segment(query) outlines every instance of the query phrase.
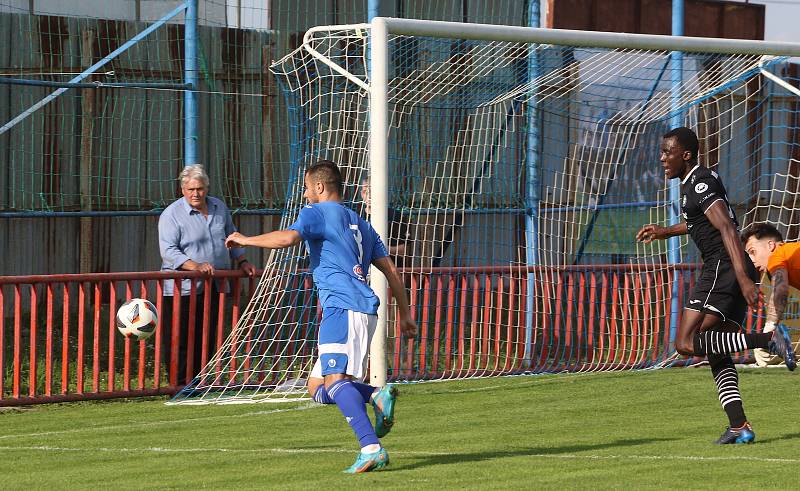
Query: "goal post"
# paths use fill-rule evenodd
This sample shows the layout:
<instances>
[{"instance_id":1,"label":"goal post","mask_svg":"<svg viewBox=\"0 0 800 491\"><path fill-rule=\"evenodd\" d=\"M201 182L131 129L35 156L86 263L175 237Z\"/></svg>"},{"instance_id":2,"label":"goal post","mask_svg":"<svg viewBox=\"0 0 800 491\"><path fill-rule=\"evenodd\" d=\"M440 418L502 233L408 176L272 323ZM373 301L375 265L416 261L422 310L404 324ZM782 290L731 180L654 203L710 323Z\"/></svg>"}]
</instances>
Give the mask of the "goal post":
<instances>
[{"instance_id":1,"label":"goal post","mask_svg":"<svg viewBox=\"0 0 800 491\"><path fill-rule=\"evenodd\" d=\"M666 224L679 208L657 164L660 139L678 116L701 137L701 163L720 173L743 226L779 217L778 223L790 233L796 205L778 188L799 170L800 119L796 118L798 80L783 73L788 57L800 56L800 44L590 32L387 18L378 17L369 24L315 27L306 33L302 46L271 66L286 99L294 148L293 166L281 228L293 223L302 204L302 172L315 159L328 158L342 166L345 205L367 216L399 262L420 331L414 339L401 339L385 279L374 267L369 281L381 300L377 332L371 348L370 382L380 386L387 381L462 378L524 373L658 368L675 362L669 326L676 321L671 302L681 304L694 279L698 256L687 240L641 244L634 241L635 230L647 223ZM297 248L273 252L254 296L226 343L176 402L246 402L303 398L304 384L316 356L317 302L306 268L305 252ZM754 311L745 328L759 329L760 317ZM364 180L369 177L369 201L364 194Z\"/></svg>"},{"instance_id":2,"label":"goal post","mask_svg":"<svg viewBox=\"0 0 800 491\"><path fill-rule=\"evenodd\" d=\"M371 79L369 101L370 147L369 151L370 183L373 190L388 190L389 154L388 144L389 116L388 89L389 85L388 72L389 61L388 44L388 32L386 24L381 18L376 18L371 22L370 73ZM373 385L384 386L387 380L386 359L386 348L388 301L388 282L382 273L374 267L370 277L370 282L380 301L377 324L370 348L370 379ZM380 237L390 238L388 218L389 201L387 192L370 192L373 210L381 210L385 212L371 214L370 221Z\"/></svg>"}]
</instances>

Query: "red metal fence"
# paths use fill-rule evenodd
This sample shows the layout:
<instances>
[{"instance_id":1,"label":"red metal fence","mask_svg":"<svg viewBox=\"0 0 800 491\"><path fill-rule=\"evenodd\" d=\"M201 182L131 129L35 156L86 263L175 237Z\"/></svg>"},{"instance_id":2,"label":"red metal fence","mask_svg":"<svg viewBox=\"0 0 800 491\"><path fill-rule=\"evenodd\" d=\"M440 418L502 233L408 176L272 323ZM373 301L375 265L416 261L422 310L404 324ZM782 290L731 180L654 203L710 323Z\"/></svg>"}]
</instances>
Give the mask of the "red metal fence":
<instances>
[{"instance_id":1,"label":"red metal fence","mask_svg":"<svg viewBox=\"0 0 800 491\"><path fill-rule=\"evenodd\" d=\"M672 270L647 271L628 265L557 268L439 268L429 273L405 273L413 313L420 329L416 339L404 340L398 336L391 318L387 347L391 379L437 379L537 371L618 369L650 366L670 355L670 290L663 285L672 280ZM139 342L124 338L116 331L115 310L126 298L138 297L150 299L162 313L163 302L162 279L203 278L199 273L146 273L0 277L0 406L104 398L172 394L189 381L189 374L179 374L176 361L177 333L164 340L161 327L167 322L176 327L179 318L161 319L154 338ZM199 356L203 365L228 335L254 291L257 279L245 278L240 271L218 271L215 277L230 281L230 294L210 294L209 278L201 295L194 289L182 301L203 302L207 313L211 302L218 302L216 346L207 346L209 319L205 315L200 333L205 343L200 353L192 353L190 342L187 356ZM678 272L678 300L682 300L694 281L696 266L680 266ZM758 329L756 316L748 316L747 330ZM162 360L165 343L171 343L171 360ZM529 284L534 288L534 296L528 297Z\"/></svg>"},{"instance_id":2,"label":"red metal fence","mask_svg":"<svg viewBox=\"0 0 800 491\"><path fill-rule=\"evenodd\" d=\"M699 271L699 265L689 264L669 268L627 264L614 265L570 266L556 268L498 267L440 268L431 273L409 275L412 310L420 330L415 340L401 340L397 327L392 323L387 349L390 380L457 378L519 373L631 369L650 367L665 361L673 355L670 327L679 323L685 297L693 286ZM744 327L746 331L760 330L761 316L749 314ZM676 285L677 319L672 319L673 285ZM698 359L678 360L679 365L702 361ZM743 354L736 361L746 362L751 359Z\"/></svg>"},{"instance_id":3,"label":"red metal fence","mask_svg":"<svg viewBox=\"0 0 800 491\"><path fill-rule=\"evenodd\" d=\"M126 299L137 297L150 299L162 313L163 301L162 280L168 278L203 278L199 273L180 273L144 272L0 277L0 405L16 405L49 402L165 394L173 394L186 380L179 381L176 356L162 361L163 345L168 342L173 346L172 353L177 353L177 329L172 329L172 339L163 339L161 326L166 322L178 322L177 314L171 319L159 318L159 328L151 339L140 341L125 338L118 333L115 323L116 308ZM244 277L240 271L218 271L214 277L231 281L231 295L209 293L210 278L205 279L204 293L198 295L193 281L191 295L183 301L197 302L219 302L220 321L217 329L226 331L216 336L218 349L254 289L257 280ZM202 364L206 363L211 347L204 345L201 354L191 353L187 356L201 356ZM209 329L209 318L204 318L203 330ZM194 333L208 340L208 333ZM10 315L5 311L9 305L11 309Z\"/></svg>"}]
</instances>

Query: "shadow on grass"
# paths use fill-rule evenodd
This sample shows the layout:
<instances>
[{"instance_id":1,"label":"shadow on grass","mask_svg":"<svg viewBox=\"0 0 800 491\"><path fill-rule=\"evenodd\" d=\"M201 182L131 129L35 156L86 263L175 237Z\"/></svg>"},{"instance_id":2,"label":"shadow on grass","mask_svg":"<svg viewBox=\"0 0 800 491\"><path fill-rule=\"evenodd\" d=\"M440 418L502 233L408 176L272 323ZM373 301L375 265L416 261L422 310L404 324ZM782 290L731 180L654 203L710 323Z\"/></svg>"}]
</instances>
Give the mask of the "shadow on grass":
<instances>
[{"instance_id":1,"label":"shadow on grass","mask_svg":"<svg viewBox=\"0 0 800 491\"><path fill-rule=\"evenodd\" d=\"M796 440L800 439L800 432L797 432L788 434L771 438L756 438L756 443L769 443L776 442L784 440Z\"/></svg>"},{"instance_id":2,"label":"shadow on grass","mask_svg":"<svg viewBox=\"0 0 800 491\"><path fill-rule=\"evenodd\" d=\"M462 464L466 462L476 462L513 457L540 455L571 455L580 452L622 447L626 447L677 440L673 438L652 438L650 439L625 439L602 443L581 445L571 445L556 447L540 447L524 448L505 451L495 451L472 453L455 453L444 455L437 455L421 457L417 462L398 466L392 465L388 470L408 470L443 464Z\"/></svg>"}]
</instances>

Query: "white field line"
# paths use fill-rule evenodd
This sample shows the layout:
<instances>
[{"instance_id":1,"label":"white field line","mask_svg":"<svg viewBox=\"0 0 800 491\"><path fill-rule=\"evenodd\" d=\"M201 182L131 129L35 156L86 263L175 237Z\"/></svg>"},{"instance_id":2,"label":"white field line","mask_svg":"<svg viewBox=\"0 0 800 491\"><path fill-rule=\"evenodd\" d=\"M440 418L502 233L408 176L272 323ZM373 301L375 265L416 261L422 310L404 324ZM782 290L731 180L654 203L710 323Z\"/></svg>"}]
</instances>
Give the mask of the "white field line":
<instances>
[{"instance_id":1,"label":"white field line","mask_svg":"<svg viewBox=\"0 0 800 491\"><path fill-rule=\"evenodd\" d=\"M66 452L79 452L138 453L215 453L302 454L347 453L355 452L352 448L297 449L287 448L257 448L247 449L225 448L170 448L154 447L132 448L112 448L104 447L88 448L45 446L0 446L0 452L17 451ZM568 460L622 460L667 461L710 462L721 462L730 461L799 464L800 459L759 457L755 456L703 456L681 455L613 455L577 454L517 454L513 458L523 457L528 458ZM395 451L391 455L434 456L452 455L452 452L406 451Z\"/></svg>"},{"instance_id":2,"label":"white field line","mask_svg":"<svg viewBox=\"0 0 800 491\"><path fill-rule=\"evenodd\" d=\"M322 407L322 405L312 402L308 402L302 405L291 408L256 411L233 415L208 416L170 420L134 422L125 424L104 426L90 426L77 428L31 433L12 434L0 435L0 441L9 439L46 436L76 433L82 433L123 429L156 427L177 424L182 424L215 420L221 420L259 416L277 413L298 411ZM555 375L551 377L530 380L519 384L507 385L496 385L473 388L453 389L448 389L436 392L437 394L479 392L506 388L511 389L528 386L559 382L581 377L596 375L593 371L587 373L567 374ZM442 380L434 382L459 382L464 380Z\"/></svg>"},{"instance_id":3,"label":"white field line","mask_svg":"<svg viewBox=\"0 0 800 491\"><path fill-rule=\"evenodd\" d=\"M208 416L202 417L132 423L104 426L91 426L61 430L57 430L32 433L12 434L0 435L0 440L19 438L46 436L75 433L98 432L104 432L112 430L153 427L180 424L217 420L243 418L277 413L299 411L321 407L321 404L311 403L307 403L300 406L291 408L257 411L239 414L231 415Z\"/></svg>"},{"instance_id":4,"label":"white field line","mask_svg":"<svg viewBox=\"0 0 800 491\"><path fill-rule=\"evenodd\" d=\"M557 373L542 375L512 375L501 377L505 379L514 378L524 378L531 377L530 380L512 385L494 385L471 388L455 389L446 389L441 391L437 391L436 394L453 393L451 394L462 393L479 392L500 389L512 389L567 381L571 381L577 378L582 378L603 375L607 376L611 374L618 375L629 374L634 372L582 372L578 373ZM449 382L461 382L468 381L468 379L446 379L421 382L418 386L430 386L427 384ZM486 378L482 378L477 380L486 380ZM398 386L403 387L401 382Z\"/></svg>"}]
</instances>

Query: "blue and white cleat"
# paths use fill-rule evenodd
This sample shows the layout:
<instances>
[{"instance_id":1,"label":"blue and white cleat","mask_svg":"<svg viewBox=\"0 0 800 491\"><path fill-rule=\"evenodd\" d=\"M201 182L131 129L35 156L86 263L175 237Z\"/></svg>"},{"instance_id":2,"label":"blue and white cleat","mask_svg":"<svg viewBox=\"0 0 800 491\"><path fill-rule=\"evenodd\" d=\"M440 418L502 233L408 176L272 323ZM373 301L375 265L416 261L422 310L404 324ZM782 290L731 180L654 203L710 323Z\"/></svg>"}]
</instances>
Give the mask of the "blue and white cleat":
<instances>
[{"instance_id":1,"label":"blue and white cleat","mask_svg":"<svg viewBox=\"0 0 800 491\"><path fill-rule=\"evenodd\" d=\"M389 464L389 456L385 449L383 447L378 451L370 454L360 453L354 464L344 471L346 473L363 473L381 469L385 467Z\"/></svg>"},{"instance_id":2,"label":"blue and white cleat","mask_svg":"<svg viewBox=\"0 0 800 491\"><path fill-rule=\"evenodd\" d=\"M715 443L720 445L725 444L752 444L755 440L755 434L749 422L746 422L741 428L735 429L728 427L725 431Z\"/></svg>"},{"instance_id":3,"label":"blue and white cleat","mask_svg":"<svg viewBox=\"0 0 800 491\"><path fill-rule=\"evenodd\" d=\"M772 338L769 342L768 349L771 354L777 355L783 358L787 368L791 371L794 371L797 366L794 350L791 343L791 339L786 328L782 324L778 324L772 334Z\"/></svg>"},{"instance_id":4,"label":"blue and white cleat","mask_svg":"<svg viewBox=\"0 0 800 491\"><path fill-rule=\"evenodd\" d=\"M395 386L387 385L379 390L371 399L371 403L373 407L375 415L375 422L374 426L375 432L378 438L382 438L389 433L394 423L394 411L398 390Z\"/></svg>"}]
</instances>

